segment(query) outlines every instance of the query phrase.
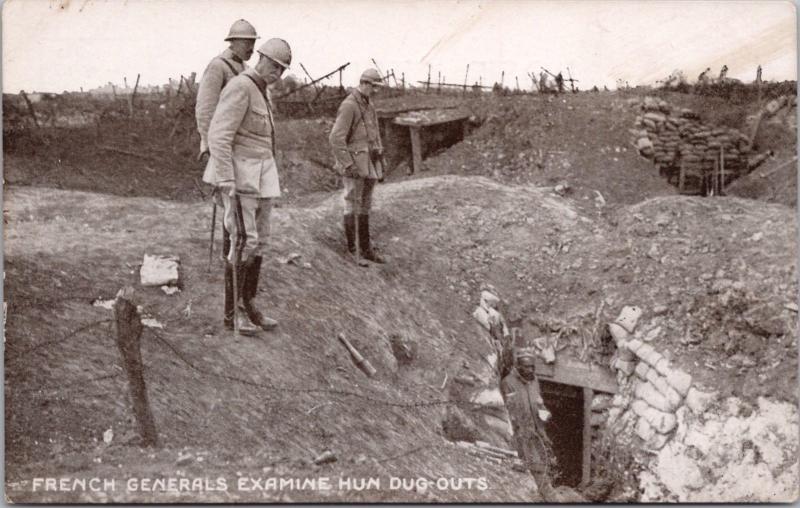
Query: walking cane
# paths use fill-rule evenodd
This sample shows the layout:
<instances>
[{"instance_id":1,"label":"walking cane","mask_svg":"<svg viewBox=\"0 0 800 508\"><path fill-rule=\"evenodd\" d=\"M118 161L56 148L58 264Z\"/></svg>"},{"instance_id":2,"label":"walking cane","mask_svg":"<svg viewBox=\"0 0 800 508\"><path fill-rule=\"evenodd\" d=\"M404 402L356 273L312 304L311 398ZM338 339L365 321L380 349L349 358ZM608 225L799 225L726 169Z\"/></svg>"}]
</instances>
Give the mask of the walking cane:
<instances>
[{"instance_id":1,"label":"walking cane","mask_svg":"<svg viewBox=\"0 0 800 508\"><path fill-rule=\"evenodd\" d=\"M233 272L232 276L233 282L234 328L234 335L239 337L239 307L238 303L239 297L239 293L238 272L241 261L241 256L246 240L246 236L242 214L242 209L239 194L233 196L234 202L233 212L237 230L236 234L236 238L234 246L235 252L233 258Z\"/></svg>"},{"instance_id":2,"label":"walking cane","mask_svg":"<svg viewBox=\"0 0 800 508\"><path fill-rule=\"evenodd\" d=\"M217 188L215 188L212 192L211 196L212 200L212 211L211 228L210 235L209 256L208 261L207 272L210 272L213 261L213 255L215 235L217 208L216 198Z\"/></svg>"}]
</instances>

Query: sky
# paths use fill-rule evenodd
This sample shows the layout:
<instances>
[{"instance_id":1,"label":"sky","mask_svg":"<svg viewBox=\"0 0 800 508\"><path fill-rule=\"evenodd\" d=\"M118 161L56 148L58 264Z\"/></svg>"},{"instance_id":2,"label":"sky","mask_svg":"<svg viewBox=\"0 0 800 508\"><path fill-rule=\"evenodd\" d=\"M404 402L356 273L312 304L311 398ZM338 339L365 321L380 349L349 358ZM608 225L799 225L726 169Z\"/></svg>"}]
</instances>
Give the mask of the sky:
<instances>
[{"instance_id":1,"label":"sky","mask_svg":"<svg viewBox=\"0 0 800 508\"><path fill-rule=\"evenodd\" d=\"M164 84L171 78L198 72L198 80L209 60L228 45L223 41L232 22L243 17L255 26L263 42L272 36L288 40L294 53L291 73L304 78L301 62L315 78L349 62L343 77L346 86L353 84L374 59L384 74L393 68L398 79L404 73L408 81L426 80L430 64L433 82L440 72L448 82L472 84L480 78L485 86L499 80L505 70L504 85L531 89L530 71L538 74L542 66L555 73L569 70L581 89L604 85L614 88L618 79L635 84L651 84L680 69L692 80L708 66L715 76L724 63L729 67L728 76L752 82L759 64L763 66L763 80L797 79L797 16L794 2L781 0L659 1L425 0L5 0L2 11L2 92L36 91L51 92L86 90L111 82L121 84L126 76L131 86L139 72L142 84ZM255 65L257 55L247 63Z\"/></svg>"}]
</instances>

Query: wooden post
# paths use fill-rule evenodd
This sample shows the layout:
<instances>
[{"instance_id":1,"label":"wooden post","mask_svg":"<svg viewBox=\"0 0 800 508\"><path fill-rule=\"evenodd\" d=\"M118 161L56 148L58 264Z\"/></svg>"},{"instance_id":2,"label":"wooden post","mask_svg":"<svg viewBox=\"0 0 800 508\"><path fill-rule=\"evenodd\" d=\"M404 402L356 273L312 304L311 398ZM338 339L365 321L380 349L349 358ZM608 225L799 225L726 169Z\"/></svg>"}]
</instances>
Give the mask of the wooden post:
<instances>
[{"instance_id":1,"label":"wooden post","mask_svg":"<svg viewBox=\"0 0 800 508\"><path fill-rule=\"evenodd\" d=\"M409 126L410 136L411 136L412 154L412 162L411 173L419 172L422 168L422 148L420 132L420 127L414 126Z\"/></svg>"},{"instance_id":2,"label":"wooden post","mask_svg":"<svg viewBox=\"0 0 800 508\"><path fill-rule=\"evenodd\" d=\"M582 446L583 450L582 471L582 477L581 484L585 486L589 484L591 472L591 445L592 428L591 424L592 408L592 402L594 395L592 388L583 387L583 427Z\"/></svg>"},{"instance_id":3,"label":"wooden post","mask_svg":"<svg viewBox=\"0 0 800 508\"><path fill-rule=\"evenodd\" d=\"M429 91L431 82L431 64L429 64L428 73L426 84L426 92Z\"/></svg>"},{"instance_id":4,"label":"wooden post","mask_svg":"<svg viewBox=\"0 0 800 508\"><path fill-rule=\"evenodd\" d=\"M720 196L723 195L725 186L725 164L724 147L720 147L720 178L719 187L718 191Z\"/></svg>"},{"instance_id":5,"label":"wooden post","mask_svg":"<svg viewBox=\"0 0 800 508\"><path fill-rule=\"evenodd\" d=\"M466 95L467 85L469 69L469 64L467 64L463 88L463 94Z\"/></svg>"},{"instance_id":6,"label":"wooden post","mask_svg":"<svg viewBox=\"0 0 800 508\"><path fill-rule=\"evenodd\" d=\"M158 439L153 418L148 401L146 387L143 375L143 366L140 347L140 338L143 326L136 305L132 302L134 291L132 287L126 286L118 292L114 308L114 312L116 324L116 341L128 379L134 414L137 422L144 446L158 446Z\"/></svg>"},{"instance_id":7,"label":"wooden post","mask_svg":"<svg viewBox=\"0 0 800 508\"><path fill-rule=\"evenodd\" d=\"M342 69L339 69L339 86L340 90L343 90L342 75Z\"/></svg>"},{"instance_id":8,"label":"wooden post","mask_svg":"<svg viewBox=\"0 0 800 508\"><path fill-rule=\"evenodd\" d=\"M26 103L28 110L29 114L33 120L35 126L38 130L40 127L38 121L35 115L35 111L32 103L26 93L25 93L23 89L20 93Z\"/></svg>"},{"instance_id":9,"label":"wooden post","mask_svg":"<svg viewBox=\"0 0 800 508\"><path fill-rule=\"evenodd\" d=\"M441 94L441 86L442 80L441 75L441 71L438 71L437 84L437 93Z\"/></svg>"},{"instance_id":10,"label":"wooden post","mask_svg":"<svg viewBox=\"0 0 800 508\"><path fill-rule=\"evenodd\" d=\"M134 102L140 78L140 74L137 73L137 77L134 88L129 101L129 114L131 117L133 116Z\"/></svg>"},{"instance_id":11,"label":"wooden post","mask_svg":"<svg viewBox=\"0 0 800 508\"><path fill-rule=\"evenodd\" d=\"M402 89L404 92L405 88L405 81L404 72L402 72L401 77Z\"/></svg>"},{"instance_id":12,"label":"wooden post","mask_svg":"<svg viewBox=\"0 0 800 508\"><path fill-rule=\"evenodd\" d=\"M501 73L501 89L504 85L504 69Z\"/></svg>"},{"instance_id":13,"label":"wooden post","mask_svg":"<svg viewBox=\"0 0 800 508\"><path fill-rule=\"evenodd\" d=\"M684 189L685 181L685 175L686 171L685 162L681 161L680 170L679 174L678 189L680 193L683 193Z\"/></svg>"},{"instance_id":14,"label":"wooden post","mask_svg":"<svg viewBox=\"0 0 800 508\"><path fill-rule=\"evenodd\" d=\"M517 91L521 90L520 89L519 85L518 76L515 76L516 88Z\"/></svg>"}]
</instances>

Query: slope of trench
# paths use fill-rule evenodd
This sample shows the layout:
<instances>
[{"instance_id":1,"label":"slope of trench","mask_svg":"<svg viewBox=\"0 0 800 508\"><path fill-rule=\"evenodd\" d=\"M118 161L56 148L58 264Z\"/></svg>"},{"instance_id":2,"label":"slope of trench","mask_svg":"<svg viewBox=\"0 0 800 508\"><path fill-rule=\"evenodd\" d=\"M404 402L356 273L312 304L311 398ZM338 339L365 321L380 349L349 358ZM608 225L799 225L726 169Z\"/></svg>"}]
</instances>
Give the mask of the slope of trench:
<instances>
[{"instance_id":1,"label":"slope of trench","mask_svg":"<svg viewBox=\"0 0 800 508\"><path fill-rule=\"evenodd\" d=\"M474 354L478 342L474 325L438 315L437 305L452 298L435 286L425 290L398 285L401 263L363 271L341 255L336 207L309 210L277 209L263 282L267 289L259 299L282 324L277 331L256 339L233 339L218 326L221 269L206 272L207 206L20 187L6 194L9 223L6 230L7 290L9 305L6 350L6 449L9 496L16 501L72 501L265 500L506 501L536 499L526 475L470 456L442 438L439 422L447 404L442 382ZM157 450L139 450L108 311L91 305L94 298L109 299L125 284L134 284L143 311L163 324L164 329L145 329L141 340L145 374L162 447ZM382 478L385 487L360 492L349 489L252 492L232 488L239 475L249 476ZM137 267L144 253L180 255L183 291L169 297L156 288L137 287ZM228 478L228 491L173 494L123 488L131 477L197 477ZM117 489L110 492L32 492L31 477L97 477L117 478ZM380 374L368 381L354 366L335 338L340 331L374 363ZM418 343L418 359L410 366L400 368L390 350L389 335L400 335ZM312 460L328 449L339 459L331 465L313 465ZM302 256L299 265L280 261L296 251ZM426 480L453 479L453 483L427 488ZM405 478L411 482L391 489L390 477ZM102 439L111 429L111 443Z\"/></svg>"},{"instance_id":2,"label":"slope of trench","mask_svg":"<svg viewBox=\"0 0 800 508\"><path fill-rule=\"evenodd\" d=\"M699 320L705 291L715 295L705 277L709 249L716 249L719 268L744 281L753 265L762 276L754 290L760 298L784 298L796 289L791 269L784 272L791 249L775 250L770 245L791 245L784 209L728 199L700 204L699 198L670 197L619 210L606 223L580 216L567 200L535 187L508 187L487 179L444 176L381 186L376 197L375 234L392 263L363 270L342 257L339 199L334 196L312 209L277 208L259 299L281 323L277 331L257 339L232 339L219 324L221 273L219 263L207 273L207 206L28 188L5 193L9 222L6 232L8 312L6 355L6 412L7 488L15 501L360 501L528 501L537 499L527 475L471 455L445 441L441 427L457 377L490 382L483 332L470 316L480 290L492 285L507 304L507 316L529 332L533 323L559 322L577 329L593 326L599 300L608 308L601 318L609 321L623 304L635 303L647 308L677 299L695 307L690 313L677 302L660 315L665 344L694 376L721 387L720 370L704 374L691 364L698 352L680 351L678 330ZM183 291L170 297L155 288L136 288L144 310L164 324L164 330L145 330L142 343L151 400L162 443L158 450L139 450L107 310L90 306L94 298L112 298L121 285L135 283L143 253L180 255ZM233 488L238 477L378 477L383 483L364 490L247 491ZM129 477L177 477L225 478L231 489L171 493L122 488ZM31 476L115 477L121 486L115 491L73 493L31 492ZM379 370L375 379L364 379L334 337L342 331ZM399 365L390 348L392 335L417 343L418 354L410 365ZM758 378L765 388L785 385L784 364ZM697 248L690 241L706 229L698 209L721 223ZM734 225L740 238L762 233L744 249L726 242ZM418 479L461 478L463 483L429 487ZM328 449L338 461L317 466L311 462ZM580 333L565 338L571 351L578 352ZM392 477L410 479L409 488L389 486ZM795 354L774 351L790 368ZM299 263L284 263L294 253L300 254ZM108 429L114 432L110 444L102 440ZM697 288L686 288L686 280L698 280Z\"/></svg>"}]
</instances>

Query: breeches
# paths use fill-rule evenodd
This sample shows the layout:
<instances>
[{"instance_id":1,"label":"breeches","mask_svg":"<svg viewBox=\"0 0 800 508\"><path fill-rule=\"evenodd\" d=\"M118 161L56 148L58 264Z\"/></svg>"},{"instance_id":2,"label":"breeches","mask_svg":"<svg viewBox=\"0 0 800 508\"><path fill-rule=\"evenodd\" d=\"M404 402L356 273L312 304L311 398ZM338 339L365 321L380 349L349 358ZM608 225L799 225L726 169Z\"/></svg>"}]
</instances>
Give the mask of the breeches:
<instances>
[{"instance_id":1,"label":"breeches","mask_svg":"<svg viewBox=\"0 0 800 508\"><path fill-rule=\"evenodd\" d=\"M261 198L246 196L239 196L241 204L242 219L246 236L246 241L243 249L241 258L243 262L254 256L263 255L263 250L270 232L270 219L272 204L272 198ZM220 193L224 208L224 223L230 235L231 249L226 255L229 261L234 262L236 239L238 233L238 228L234 213L235 202L233 197Z\"/></svg>"},{"instance_id":2,"label":"breeches","mask_svg":"<svg viewBox=\"0 0 800 508\"><path fill-rule=\"evenodd\" d=\"M344 187L344 193L345 213L360 214L369 214L372 204L372 195L377 180L364 178L355 178L343 177Z\"/></svg>"}]
</instances>

